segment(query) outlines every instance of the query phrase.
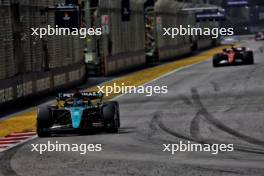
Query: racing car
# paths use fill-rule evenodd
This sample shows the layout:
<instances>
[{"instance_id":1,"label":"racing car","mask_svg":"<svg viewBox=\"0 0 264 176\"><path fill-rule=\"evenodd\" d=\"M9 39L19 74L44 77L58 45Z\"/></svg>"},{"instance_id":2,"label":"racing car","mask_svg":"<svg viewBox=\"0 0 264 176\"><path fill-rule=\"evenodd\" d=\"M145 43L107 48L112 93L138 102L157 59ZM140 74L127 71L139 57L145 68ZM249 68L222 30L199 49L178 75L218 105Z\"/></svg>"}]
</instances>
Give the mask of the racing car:
<instances>
[{"instance_id":1,"label":"racing car","mask_svg":"<svg viewBox=\"0 0 264 176\"><path fill-rule=\"evenodd\" d=\"M222 65L230 65L243 64L247 64L251 65L254 64L254 58L253 51L247 48L243 47L239 47L235 48L236 47L230 47L232 48L224 49L223 48L223 52L215 54L213 57L213 67L218 67Z\"/></svg>"},{"instance_id":2,"label":"racing car","mask_svg":"<svg viewBox=\"0 0 264 176\"><path fill-rule=\"evenodd\" d=\"M258 32L255 36L255 40L258 41L264 40L264 32Z\"/></svg>"},{"instance_id":3,"label":"racing car","mask_svg":"<svg viewBox=\"0 0 264 176\"><path fill-rule=\"evenodd\" d=\"M38 109L37 116L37 121L36 125L37 131L37 135L40 137L49 137L53 134L65 130L72 130L76 131L81 132L87 131L93 129L102 129L108 132L113 133L117 133L120 126L119 103L115 101L102 102L103 94L95 92L76 92L74 93L59 93L56 98L57 102L55 106L42 106Z\"/></svg>"}]
</instances>

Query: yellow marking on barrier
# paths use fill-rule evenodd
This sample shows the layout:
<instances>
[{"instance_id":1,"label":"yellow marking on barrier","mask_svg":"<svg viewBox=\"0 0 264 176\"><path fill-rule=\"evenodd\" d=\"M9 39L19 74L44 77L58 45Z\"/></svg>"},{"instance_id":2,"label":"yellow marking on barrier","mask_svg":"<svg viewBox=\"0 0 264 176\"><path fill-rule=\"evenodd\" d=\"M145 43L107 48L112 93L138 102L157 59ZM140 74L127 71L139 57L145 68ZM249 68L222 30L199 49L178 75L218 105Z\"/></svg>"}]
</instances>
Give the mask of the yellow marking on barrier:
<instances>
[{"instance_id":1,"label":"yellow marking on barrier","mask_svg":"<svg viewBox=\"0 0 264 176\"><path fill-rule=\"evenodd\" d=\"M108 82L103 85L108 86L113 86L115 82L117 86L121 86L123 82L125 86L139 86L147 83L156 78L180 68L191 65L196 64L208 60L212 57L214 53L219 52L226 47L221 46L202 53L195 56L192 56L184 59L178 60L161 65L147 69L135 72L121 77L115 80ZM13 132L35 131L36 115L36 110L33 111L16 115L12 117L5 120L0 120L0 137L3 137ZM120 94L111 94L104 99L109 100ZM100 90L96 87L91 88L87 90L91 91L96 91Z\"/></svg>"}]
</instances>

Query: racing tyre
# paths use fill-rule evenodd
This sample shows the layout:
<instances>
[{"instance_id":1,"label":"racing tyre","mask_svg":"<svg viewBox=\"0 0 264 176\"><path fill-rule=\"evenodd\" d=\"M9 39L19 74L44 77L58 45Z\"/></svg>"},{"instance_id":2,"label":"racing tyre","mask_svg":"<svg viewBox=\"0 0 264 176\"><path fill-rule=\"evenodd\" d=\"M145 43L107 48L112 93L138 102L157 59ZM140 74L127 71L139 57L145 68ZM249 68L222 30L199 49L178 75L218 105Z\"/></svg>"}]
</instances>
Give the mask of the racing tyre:
<instances>
[{"instance_id":1,"label":"racing tyre","mask_svg":"<svg viewBox=\"0 0 264 176\"><path fill-rule=\"evenodd\" d=\"M108 102L104 103L103 107L102 108L102 112L104 120L104 125L106 132L113 133L117 133L120 126L119 110L119 106L118 102L114 102Z\"/></svg>"},{"instance_id":2,"label":"racing tyre","mask_svg":"<svg viewBox=\"0 0 264 176\"><path fill-rule=\"evenodd\" d=\"M219 63L221 60L222 59L219 57L222 57L217 54L213 56L213 67L219 67Z\"/></svg>"},{"instance_id":3,"label":"racing tyre","mask_svg":"<svg viewBox=\"0 0 264 176\"><path fill-rule=\"evenodd\" d=\"M254 63L254 56L252 51L248 51L246 54L246 62L245 60L246 64L253 65Z\"/></svg>"},{"instance_id":4,"label":"racing tyre","mask_svg":"<svg viewBox=\"0 0 264 176\"><path fill-rule=\"evenodd\" d=\"M37 135L40 137L50 137L51 135L50 131L47 129L52 126L52 120L50 111L48 107L49 106L43 106L39 108L37 116L37 125L36 123L37 131Z\"/></svg>"}]
</instances>

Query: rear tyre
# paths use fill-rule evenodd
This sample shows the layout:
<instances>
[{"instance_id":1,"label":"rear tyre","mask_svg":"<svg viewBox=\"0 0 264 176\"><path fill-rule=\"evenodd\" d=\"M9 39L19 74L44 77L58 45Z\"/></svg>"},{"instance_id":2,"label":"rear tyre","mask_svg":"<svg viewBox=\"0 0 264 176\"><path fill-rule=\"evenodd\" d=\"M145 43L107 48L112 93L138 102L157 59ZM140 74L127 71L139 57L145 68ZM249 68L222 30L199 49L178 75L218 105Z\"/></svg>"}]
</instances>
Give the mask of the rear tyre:
<instances>
[{"instance_id":1,"label":"rear tyre","mask_svg":"<svg viewBox=\"0 0 264 176\"><path fill-rule=\"evenodd\" d=\"M51 110L47 107L49 106L43 106L39 108L37 116L37 122L36 126L37 130L37 135L40 137L50 137L51 135L50 131L47 129L50 128L52 125L52 119L50 111Z\"/></svg>"},{"instance_id":2,"label":"rear tyre","mask_svg":"<svg viewBox=\"0 0 264 176\"><path fill-rule=\"evenodd\" d=\"M120 126L119 110L119 106L118 102L114 102L115 101L111 102L107 102L103 104L102 111L103 116L104 120L104 125L106 132L111 133L118 133L118 130Z\"/></svg>"}]
</instances>

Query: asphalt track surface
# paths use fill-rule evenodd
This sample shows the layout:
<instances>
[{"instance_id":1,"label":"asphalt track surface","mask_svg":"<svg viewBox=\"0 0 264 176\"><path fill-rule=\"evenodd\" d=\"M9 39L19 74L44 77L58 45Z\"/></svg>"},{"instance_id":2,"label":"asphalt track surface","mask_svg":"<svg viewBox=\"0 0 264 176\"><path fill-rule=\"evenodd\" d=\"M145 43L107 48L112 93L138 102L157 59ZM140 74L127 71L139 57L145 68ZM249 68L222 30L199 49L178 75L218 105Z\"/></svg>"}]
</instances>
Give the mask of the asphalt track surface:
<instances>
[{"instance_id":1,"label":"asphalt track surface","mask_svg":"<svg viewBox=\"0 0 264 176\"><path fill-rule=\"evenodd\" d=\"M57 136L50 138L36 139L4 153L0 154L0 176L60 176L64 175L79 176L153 176L157 175L172 176L178 175L183 176L213 175L234 176L257 176L264 175L264 65L264 53L259 49L264 46L264 42L247 41L245 45L254 49L256 65L242 66L233 66L217 68L212 68L211 60L176 72L155 81L148 85L168 85L169 94L161 94L148 97L137 95L125 95L119 98L122 128L118 134L92 134L83 136L75 135ZM167 152L162 152L163 148L162 144L175 144L187 140L199 143L232 143L236 146L234 152L226 152L215 155L205 152L180 152L173 155ZM91 152L85 155L81 155L77 152L52 152L41 155L31 151L31 143L38 144L47 143L48 140L54 143L57 141L61 143L92 144L100 143L104 147L102 152Z\"/></svg>"}]
</instances>

